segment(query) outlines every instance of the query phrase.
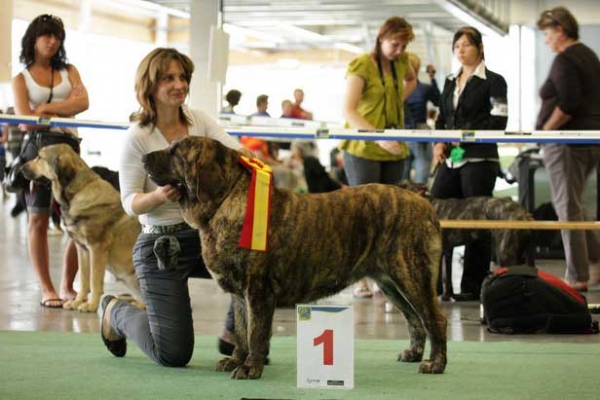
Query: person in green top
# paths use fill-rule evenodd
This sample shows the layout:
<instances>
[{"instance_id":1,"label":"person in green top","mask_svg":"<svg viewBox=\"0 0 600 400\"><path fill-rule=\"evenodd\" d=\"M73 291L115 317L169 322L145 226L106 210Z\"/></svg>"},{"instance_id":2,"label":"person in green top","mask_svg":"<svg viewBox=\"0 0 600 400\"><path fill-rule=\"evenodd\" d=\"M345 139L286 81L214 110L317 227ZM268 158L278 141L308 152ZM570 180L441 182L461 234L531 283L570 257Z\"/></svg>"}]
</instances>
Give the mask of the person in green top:
<instances>
[{"instance_id":1,"label":"person in green top","mask_svg":"<svg viewBox=\"0 0 600 400\"><path fill-rule=\"evenodd\" d=\"M371 52L359 56L350 62L346 75L347 83L343 111L346 121L346 127L366 130L383 129L402 129L404 125L404 101L417 86L416 73L408 63L408 55L405 51L409 43L414 37L412 26L402 17L390 17L380 28L374 48ZM409 155L407 143L394 141L343 140L339 147L344 150L343 159L345 170L350 187L368 183L379 183L394 184L402 179L405 158ZM365 281L360 281L355 291L355 297L372 297Z\"/></svg>"}]
</instances>

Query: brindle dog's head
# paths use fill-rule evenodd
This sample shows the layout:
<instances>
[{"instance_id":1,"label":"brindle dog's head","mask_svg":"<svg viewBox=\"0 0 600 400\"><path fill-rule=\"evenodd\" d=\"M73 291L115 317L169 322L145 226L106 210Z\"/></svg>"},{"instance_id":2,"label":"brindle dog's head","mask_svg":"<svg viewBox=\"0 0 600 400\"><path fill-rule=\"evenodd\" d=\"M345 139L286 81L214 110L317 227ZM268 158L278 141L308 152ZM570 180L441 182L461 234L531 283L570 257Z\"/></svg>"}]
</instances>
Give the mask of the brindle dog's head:
<instances>
[{"instance_id":1,"label":"brindle dog's head","mask_svg":"<svg viewBox=\"0 0 600 400\"><path fill-rule=\"evenodd\" d=\"M411 191L416 193L421 196L425 197L429 197L429 195L427 185L415 182L408 179L404 179L398 183L397 182L397 186L403 189Z\"/></svg>"},{"instance_id":2,"label":"brindle dog's head","mask_svg":"<svg viewBox=\"0 0 600 400\"><path fill-rule=\"evenodd\" d=\"M24 165L22 170L25 177L30 180L43 180L44 178L63 187L67 186L75 176L81 160L75 152L69 145L64 144L48 145L40 149L37 157Z\"/></svg>"},{"instance_id":3,"label":"brindle dog's head","mask_svg":"<svg viewBox=\"0 0 600 400\"><path fill-rule=\"evenodd\" d=\"M238 164L239 153L226 147L216 140L200 137L191 136L175 142L167 149L150 153L144 156L142 161L150 179L160 186L169 184L181 188L183 202L189 201L195 203L218 202L227 193L236 180L232 173L239 173L241 168Z\"/></svg>"}]
</instances>

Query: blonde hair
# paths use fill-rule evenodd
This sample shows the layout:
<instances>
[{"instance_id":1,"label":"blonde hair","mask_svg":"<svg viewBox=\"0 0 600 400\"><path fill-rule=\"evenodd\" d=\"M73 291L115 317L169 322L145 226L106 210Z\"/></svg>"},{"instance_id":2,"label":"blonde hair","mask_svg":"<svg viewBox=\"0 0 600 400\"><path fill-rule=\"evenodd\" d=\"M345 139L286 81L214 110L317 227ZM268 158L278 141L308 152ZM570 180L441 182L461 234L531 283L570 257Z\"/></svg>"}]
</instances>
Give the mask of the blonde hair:
<instances>
[{"instance_id":1,"label":"blonde hair","mask_svg":"<svg viewBox=\"0 0 600 400\"><path fill-rule=\"evenodd\" d=\"M140 106L140 110L132 116L132 120L139 121L140 126L145 126L150 124L155 125L157 116L156 109L156 105L153 97L157 84L164 73L170 66L171 61L177 61L181 66L184 72L186 81L189 86L194 70L194 65L191 59L187 56L172 48L158 48L151 51L140 63L137 70L135 80L135 89L136 97ZM191 121L180 108L179 112L180 120L187 125L191 125Z\"/></svg>"}]
</instances>

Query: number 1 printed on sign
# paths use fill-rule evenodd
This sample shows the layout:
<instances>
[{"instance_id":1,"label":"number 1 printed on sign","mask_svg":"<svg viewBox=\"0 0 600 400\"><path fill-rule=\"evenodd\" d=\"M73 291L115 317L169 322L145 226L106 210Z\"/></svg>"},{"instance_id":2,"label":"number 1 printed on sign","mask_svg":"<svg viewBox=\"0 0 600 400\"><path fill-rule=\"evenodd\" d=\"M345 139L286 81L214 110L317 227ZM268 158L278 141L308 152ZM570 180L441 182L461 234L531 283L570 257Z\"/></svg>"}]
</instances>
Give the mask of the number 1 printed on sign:
<instances>
[{"instance_id":1,"label":"number 1 printed on sign","mask_svg":"<svg viewBox=\"0 0 600 400\"><path fill-rule=\"evenodd\" d=\"M313 342L313 346L318 346L323 344L323 365L333 365L334 363L333 345L334 335L333 337L334 331L330 329L326 329L319 337L314 338Z\"/></svg>"}]
</instances>

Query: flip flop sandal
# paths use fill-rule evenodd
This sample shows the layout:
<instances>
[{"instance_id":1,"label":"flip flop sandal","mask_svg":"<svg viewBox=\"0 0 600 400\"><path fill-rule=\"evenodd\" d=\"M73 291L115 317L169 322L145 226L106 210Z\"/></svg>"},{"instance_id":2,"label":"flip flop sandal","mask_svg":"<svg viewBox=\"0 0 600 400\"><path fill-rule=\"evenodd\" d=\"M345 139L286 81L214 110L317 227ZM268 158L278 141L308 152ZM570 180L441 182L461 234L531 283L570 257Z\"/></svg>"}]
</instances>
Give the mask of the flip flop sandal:
<instances>
[{"instance_id":1,"label":"flip flop sandal","mask_svg":"<svg viewBox=\"0 0 600 400\"><path fill-rule=\"evenodd\" d=\"M47 308L63 308L64 301L60 298L49 298L51 299L47 299L40 302L40 306ZM50 303L60 302L60 304L52 304Z\"/></svg>"}]
</instances>

